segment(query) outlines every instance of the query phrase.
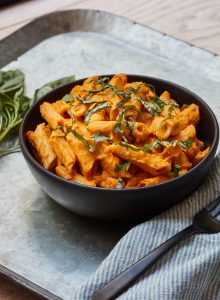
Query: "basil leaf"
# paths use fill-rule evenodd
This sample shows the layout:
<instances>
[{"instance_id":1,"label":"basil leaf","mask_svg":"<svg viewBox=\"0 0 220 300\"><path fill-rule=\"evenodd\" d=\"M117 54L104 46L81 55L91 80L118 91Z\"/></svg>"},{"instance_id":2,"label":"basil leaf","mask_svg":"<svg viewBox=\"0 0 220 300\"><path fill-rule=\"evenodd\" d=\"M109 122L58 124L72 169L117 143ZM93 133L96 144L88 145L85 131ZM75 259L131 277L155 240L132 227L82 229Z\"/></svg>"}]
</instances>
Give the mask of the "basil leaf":
<instances>
[{"instance_id":1,"label":"basil leaf","mask_svg":"<svg viewBox=\"0 0 220 300\"><path fill-rule=\"evenodd\" d=\"M147 101L143 98L139 96L140 97L136 97L136 101L137 99L151 115L156 116L158 115L158 113L156 109L147 103Z\"/></svg>"},{"instance_id":2,"label":"basil leaf","mask_svg":"<svg viewBox=\"0 0 220 300\"><path fill-rule=\"evenodd\" d=\"M52 81L44 85L35 91L34 98L33 97L33 102L38 100L51 91L66 84L73 82L75 78L75 76L66 76L68 77L64 77L57 80Z\"/></svg>"},{"instance_id":3,"label":"basil leaf","mask_svg":"<svg viewBox=\"0 0 220 300\"><path fill-rule=\"evenodd\" d=\"M110 107L107 103L102 103L102 104L94 106L93 108L88 111L84 119L84 123L87 125L88 124L90 119L92 115L93 114L101 110L106 109Z\"/></svg>"},{"instance_id":4,"label":"basil leaf","mask_svg":"<svg viewBox=\"0 0 220 300\"><path fill-rule=\"evenodd\" d=\"M156 93L156 89L155 89L154 85L146 83L145 84L155 93Z\"/></svg>"},{"instance_id":5,"label":"basil leaf","mask_svg":"<svg viewBox=\"0 0 220 300\"><path fill-rule=\"evenodd\" d=\"M102 92L109 88L112 88L112 86L107 84L108 85L106 85L99 89L95 90L82 90L85 92L91 93L95 93Z\"/></svg>"},{"instance_id":6,"label":"basil leaf","mask_svg":"<svg viewBox=\"0 0 220 300\"><path fill-rule=\"evenodd\" d=\"M122 108L122 110L120 110L117 118L116 121L113 132L115 133L119 133L126 142L127 142L127 139L126 139L124 130L121 129L121 123L125 112Z\"/></svg>"},{"instance_id":7,"label":"basil leaf","mask_svg":"<svg viewBox=\"0 0 220 300\"><path fill-rule=\"evenodd\" d=\"M119 145L128 149L135 151L135 152L142 151L142 149L134 147L131 145L127 143L119 142L115 142L114 145Z\"/></svg>"},{"instance_id":8,"label":"basil leaf","mask_svg":"<svg viewBox=\"0 0 220 300\"><path fill-rule=\"evenodd\" d=\"M153 142L152 147L156 149L160 146L160 141L161 140L157 139Z\"/></svg>"},{"instance_id":9,"label":"basil leaf","mask_svg":"<svg viewBox=\"0 0 220 300\"><path fill-rule=\"evenodd\" d=\"M19 70L11 70L9 71L0 71L0 158L4 155L18 151L19 149L18 137L17 136L19 127L23 117L26 112L35 100L37 100L46 93L62 85L73 81L75 77L71 76L67 77L48 83L36 91L33 100L24 95L24 74Z\"/></svg>"},{"instance_id":10,"label":"basil leaf","mask_svg":"<svg viewBox=\"0 0 220 300\"><path fill-rule=\"evenodd\" d=\"M180 141L178 142L179 146L180 146L185 150L187 150L191 148L193 144L193 140L190 136L186 141Z\"/></svg>"},{"instance_id":11,"label":"basil leaf","mask_svg":"<svg viewBox=\"0 0 220 300\"><path fill-rule=\"evenodd\" d=\"M61 100L66 102L70 102L74 100L74 98L72 94L66 94Z\"/></svg>"},{"instance_id":12,"label":"basil leaf","mask_svg":"<svg viewBox=\"0 0 220 300\"><path fill-rule=\"evenodd\" d=\"M179 170L180 172L181 165L177 164L175 164L173 169L174 170L170 172L169 175L173 177L177 177L179 174Z\"/></svg>"},{"instance_id":13,"label":"basil leaf","mask_svg":"<svg viewBox=\"0 0 220 300\"><path fill-rule=\"evenodd\" d=\"M90 147L90 152L94 152L95 148L96 148L97 144L98 143L102 141L110 141L110 138L100 134L101 133L96 133L90 137L94 139L94 143L93 147Z\"/></svg>"},{"instance_id":14,"label":"basil leaf","mask_svg":"<svg viewBox=\"0 0 220 300\"><path fill-rule=\"evenodd\" d=\"M99 78L97 82L94 83L94 85L99 85L106 86L104 85L109 84L110 78L108 77L102 77L104 78Z\"/></svg>"},{"instance_id":15,"label":"basil leaf","mask_svg":"<svg viewBox=\"0 0 220 300\"><path fill-rule=\"evenodd\" d=\"M144 153L145 152L151 153L152 151L151 150L152 146L149 144L144 144L143 149Z\"/></svg>"},{"instance_id":16,"label":"basil leaf","mask_svg":"<svg viewBox=\"0 0 220 300\"><path fill-rule=\"evenodd\" d=\"M157 148L161 145L166 147L170 145L174 146L174 147L178 144L177 140L169 141L162 141L158 139L156 139L152 145L152 147L156 149Z\"/></svg>"},{"instance_id":17,"label":"basil leaf","mask_svg":"<svg viewBox=\"0 0 220 300\"><path fill-rule=\"evenodd\" d=\"M0 158L1 158L6 155L17 152L20 152L20 148L19 143L15 144L14 146L10 147L9 146L4 148L2 145L1 143L0 145Z\"/></svg>"},{"instance_id":18,"label":"basil leaf","mask_svg":"<svg viewBox=\"0 0 220 300\"><path fill-rule=\"evenodd\" d=\"M116 186L117 189L122 189L123 185L123 182L121 177L118 177L118 182Z\"/></svg>"},{"instance_id":19,"label":"basil leaf","mask_svg":"<svg viewBox=\"0 0 220 300\"><path fill-rule=\"evenodd\" d=\"M94 100L90 101L90 99L92 95L91 93L90 95L86 97L86 100L85 100L80 96L79 96L75 99L77 100L81 103L85 105L88 105L97 103L101 104L99 103L106 103L106 101L102 101Z\"/></svg>"},{"instance_id":20,"label":"basil leaf","mask_svg":"<svg viewBox=\"0 0 220 300\"><path fill-rule=\"evenodd\" d=\"M67 111L68 115L71 117L72 123L72 127L74 123L76 123L75 120L75 119L73 115L71 110L69 110Z\"/></svg>"},{"instance_id":21,"label":"basil leaf","mask_svg":"<svg viewBox=\"0 0 220 300\"><path fill-rule=\"evenodd\" d=\"M173 106L170 106L168 110L168 115L172 116L171 115L173 111L174 109L174 107Z\"/></svg>"},{"instance_id":22,"label":"basil leaf","mask_svg":"<svg viewBox=\"0 0 220 300\"><path fill-rule=\"evenodd\" d=\"M0 92L8 95L12 97L13 97L18 90L22 87L24 86L24 75L21 71L17 69L17 70L4 71L0 71Z\"/></svg>"},{"instance_id":23,"label":"basil leaf","mask_svg":"<svg viewBox=\"0 0 220 300\"><path fill-rule=\"evenodd\" d=\"M80 140L88 150L90 150L90 146L87 140L82 137L76 130L72 129L71 129L70 133L71 131L79 141Z\"/></svg>"},{"instance_id":24,"label":"basil leaf","mask_svg":"<svg viewBox=\"0 0 220 300\"><path fill-rule=\"evenodd\" d=\"M130 167L131 163L132 162L126 162L126 163L119 165L121 164L116 164L115 167L114 172L116 173L120 171L128 171Z\"/></svg>"}]
</instances>

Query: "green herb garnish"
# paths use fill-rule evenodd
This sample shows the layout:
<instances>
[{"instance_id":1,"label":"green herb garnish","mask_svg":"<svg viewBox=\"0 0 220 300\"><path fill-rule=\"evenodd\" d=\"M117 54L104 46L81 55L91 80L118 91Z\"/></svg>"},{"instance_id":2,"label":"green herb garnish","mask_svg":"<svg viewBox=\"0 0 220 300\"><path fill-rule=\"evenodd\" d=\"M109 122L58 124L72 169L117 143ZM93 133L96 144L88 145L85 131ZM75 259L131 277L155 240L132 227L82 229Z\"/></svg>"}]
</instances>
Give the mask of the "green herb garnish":
<instances>
[{"instance_id":1,"label":"green herb garnish","mask_svg":"<svg viewBox=\"0 0 220 300\"><path fill-rule=\"evenodd\" d=\"M123 105L131 99L131 93L137 94L139 89L140 88L136 89L135 89L131 87L126 91L114 90L109 92L109 94L115 94L123 96L123 97L122 101L118 102L116 106L118 108L122 107Z\"/></svg>"},{"instance_id":2,"label":"green herb garnish","mask_svg":"<svg viewBox=\"0 0 220 300\"><path fill-rule=\"evenodd\" d=\"M107 103L101 103L99 106L98 104L93 107L93 108L88 111L84 119L84 123L87 125L88 124L90 119L93 114L101 110L106 109L110 107Z\"/></svg>"},{"instance_id":3,"label":"green herb garnish","mask_svg":"<svg viewBox=\"0 0 220 300\"><path fill-rule=\"evenodd\" d=\"M43 96L48 92L60 86L73 81L75 77L71 76L67 77L51 82L36 90L33 99L31 99L24 95L24 74L19 70L11 70L9 71L0 71L0 158L5 155L18 151L20 149L18 141L18 130L23 117L26 112L34 102Z\"/></svg>"},{"instance_id":4,"label":"green herb garnish","mask_svg":"<svg viewBox=\"0 0 220 300\"><path fill-rule=\"evenodd\" d=\"M140 151L142 151L142 149L135 147L125 142L126 143L120 142L115 142L114 145L118 145L137 152Z\"/></svg>"},{"instance_id":5,"label":"green herb garnish","mask_svg":"<svg viewBox=\"0 0 220 300\"><path fill-rule=\"evenodd\" d=\"M130 167L131 163L132 162L127 162L123 164L116 164L115 167L114 172L116 173L120 171L128 171Z\"/></svg>"},{"instance_id":6,"label":"green herb garnish","mask_svg":"<svg viewBox=\"0 0 220 300\"><path fill-rule=\"evenodd\" d=\"M74 100L74 98L72 94L66 94L61 100L66 102L70 102Z\"/></svg>"},{"instance_id":7,"label":"green herb garnish","mask_svg":"<svg viewBox=\"0 0 220 300\"><path fill-rule=\"evenodd\" d=\"M151 148L153 147L149 144L144 144L143 149L144 153L145 152L151 153Z\"/></svg>"},{"instance_id":8,"label":"green herb garnish","mask_svg":"<svg viewBox=\"0 0 220 300\"><path fill-rule=\"evenodd\" d=\"M0 157L5 155L19 150L19 145L17 135L20 124L23 116L31 104L31 100L28 97L24 96L24 74L19 70L15 70L13 71L0 71Z\"/></svg>"},{"instance_id":9,"label":"green herb garnish","mask_svg":"<svg viewBox=\"0 0 220 300\"><path fill-rule=\"evenodd\" d=\"M123 182L121 177L118 177L118 182L116 186L117 189L122 189L123 185Z\"/></svg>"},{"instance_id":10,"label":"green herb garnish","mask_svg":"<svg viewBox=\"0 0 220 300\"><path fill-rule=\"evenodd\" d=\"M191 148L193 144L193 140L190 136L186 141L179 141L178 144L185 150L187 150Z\"/></svg>"},{"instance_id":11,"label":"green herb garnish","mask_svg":"<svg viewBox=\"0 0 220 300\"><path fill-rule=\"evenodd\" d=\"M87 149L90 150L90 146L87 140L82 137L75 129L71 129L70 133L71 132L72 132L78 140L82 142Z\"/></svg>"},{"instance_id":12,"label":"green herb garnish","mask_svg":"<svg viewBox=\"0 0 220 300\"><path fill-rule=\"evenodd\" d=\"M79 96L75 99L77 100L81 103L85 105L87 105L99 103L99 104L101 103L105 103L108 101L103 101L93 100L91 101L90 99L92 95L92 94L88 95L86 98L86 100L85 100L80 96Z\"/></svg>"},{"instance_id":13,"label":"green herb garnish","mask_svg":"<svg viewBox=\"0 0 220 300\"><path fill-rule=\"evenodd\" d=\"M103 78L99 78L97 82L94 83L94 85L102 85L103 87L107 84L109 83L110 79L109 77L101 77Z\"/></svg>"},{"instance_id":14,"label":"green herb garnish","mask_svg":"<svg viewBox=\"0 0 220 300\"><path fill-rule=\"evenodd\" d=\"M174 107L172 106L170 106L168 110L168 115L171 116L172 116L172 111L173 113Z\"/></svg>"},{"instance_id":15,"label":"green herb garnish","mask_svg":"<svg viewBox=\"0 0 220 300\"><path fill-rule=\"evenodd\" d=\"M173 169L174 170L170 172L169 175L173 177L177 177L179 174L179 170L180 172L181 165L177 164L175 164Z\"/></svg>"},{"instance_id":16,"label":"green herb garnish","mask_svg":"<svg viewBox=\"0 0 220 300\"><path fill-rule=\"evenodd\" d=\"M75 136L75 137L81 141L84 145L91 153L94 152L96 147L99 142L104 141L110 140L110 138L100 134L101 133L97 133L91 136L92 139L93 137L94 142L93 146L90 146L87 140L80 135L76 130L72 129L69 131L72 132Z\"/></svg>"},{"instance_id":17,"label":"green herb garnish","mask_svg":"<svg viewBox=\"0 0 220 300\"><path fill-rule=\"evenodd\" d=\"M75 78L75 76L66 76L68 77L64 77L57 80L52 81L44 85L35 91L34 95L33 102L38 100L51 91L59 87L69 83L73 82Z\"/></svg>"},{"instance_id":18,"label":"green herb garnish","mask_svg":"<svg viewBox=\"0 0 220 300\"><path fill-rule=\"evenodd\" d=\"M178 144L177 140L169 141L162 141L158 139L157 139L153 142L152 147L156 149L157 148L161 145L166 147L170 145L174 146L174 147Z\"/></svg>"},{"instance_id":19,"label":"green herb garnish","mask_svg":"<svg viewBox=\"0 0 220 300\"><path fill-rule=\"evenodd\" d=\"M155 93L156 93L156 89L155 89L154 85L146 83L145 84Z\"/></svg>"},{"instance_id":20,"label":"green herb garnish","mask_svg":"<svg viewBox=\"0 0 220 300\"><path fill-rule=\"evenodd\" d=\"M130 116L129 119L129 121L127 120L125 115L126 111L132 109L136 111L140 114L142 113L136 109L138 108L132 105L128 105L119 111L119 112L114 129L114 133L120 133L124 141L127 142L127 137L126 139L124 130L121 129L121 124L123 121L127 129L129 129L129 135L132 139L132 142L136 141L135 140L134 135L133 137L132 132L134 128L136 122L134 118ZM130 120L130 124L129 122Z\"/></svg>"},{"instance_id":21,"label":"green herb garnish","mask_svg":"<svg viewBox=\"0 0 220 300\"><path fill-rule=\"evenodd\" d=\"M96 133L92 135L91 138L93 138L94 142L94 143L93 147L90 147L90 152L94 152L95 149L97 144L98 143L102 141L110 141L110 138L100 134L101 133Z\"/></svg>"},{"instance_id":22,"label":"green herb garnish","mask_svg":"<svg viewBox=\"0 0 220 300\"><path fill-rule=\"evenodd\" d=\"M127 139L126 139L124 130L121 129L121 125L122 121L125 111L123 110L124 109L120 110L117 118L116 121L114 128L114 133L118 133L122 136L123 140L125 140L127 143Z\"/></svg>"},{"instance_id":23,"label":"green herb garnish","mask_svg":"<svg viewBox=\"0 0 220 300\"><path fill-rule=\"evenodd\" d=\"M136 101L137 99L151 115L156 116L158 115L158 111L154 108L156 107L154 107L149 104L148 103L144 98L139 96L140 97L136 97Z\"/></svg>"}]
</instances>

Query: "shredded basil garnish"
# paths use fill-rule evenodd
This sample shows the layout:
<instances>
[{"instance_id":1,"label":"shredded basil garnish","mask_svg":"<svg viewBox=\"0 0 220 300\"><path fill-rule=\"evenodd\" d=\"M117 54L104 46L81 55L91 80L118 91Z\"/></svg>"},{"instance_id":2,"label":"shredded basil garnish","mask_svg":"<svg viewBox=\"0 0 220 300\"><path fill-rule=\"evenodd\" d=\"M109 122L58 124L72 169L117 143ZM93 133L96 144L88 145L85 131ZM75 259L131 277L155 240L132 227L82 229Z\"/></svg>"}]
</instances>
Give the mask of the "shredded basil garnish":
<instances>
[{"instance_id":1,"label":"shredded basil garnish","mask_svg":"<svg viewBox=\"0 0 220 300\"><path fill-rule=\"evenodd\" d=\"M102 101L94 100L90 101L90 99L92 95L92 94L88 95L86 98L86 100L85 100L80 96L79 96L75 99L77 100L81 103L85 105L95 104L96 103L105 103L108 101Z\"/></svg>"},{"instance_id":2,"label":"shredded basil garnish","mask_svg":"<svg viewBox=\"0 0 220 300\"><path fill-rule=\"evenodd\" d=\"M152 151L151 150L152 146L149 144L144 144L143 149L144 153L145 152L151 153Z\"/></svg>"},{"instance_id":3,"label":"shredded basil garnish","mask_svg":"<svg viewBox=\"0 0 220 300\"><path fill-rule=\"evenodd\" d=\"M85 92L91 93L95 93L102 92L109 88L112 88L112 86L108 84L106 84L106 85L99 89L95 90L82 90Z\"/></svg>"},{"instance_id":4,"label":"shredded basil garnish","mask_svg":"<svg viewBox=\"0 0 220 300\"><path fill-rule=\"evenodd\" d=\"M169 175L173 177L177 177L179 174L179 170L180 172L181 165L177 164L175 164L173 169L174 170L170 172Z\"/></svg>"},{"instance_id":5,"label":"shredded basil garnish","mask_svg":"<svg viewBox=\"0 0 220 300\"><path fill-rule=\"evenodd\" d=\"M123 164L116 164L115 167L114 172L116 173L120 171L128 171L130 167L131 163L132 162L126 162Z\"/></svg>"},{"instance_id":6,"label":"shredded basil garnish","mask_svg":"<svg viewBox=\"0 0 220 300\"><path fill-rule=\"evenodd\" d=\"M156 93L156 89L155 89L154 85L146 83L145 84L155 93Z\"/></svg>"},{"instance_id":7,"label":"shredded basil garnish","mask_svg":"<svg viewBox=\"0 0 220 300\"><path fill-rule=\"evenodd\" d=\"M186 141L179 141L178 145L179 144L184 150L187 150L191 148L193 144L193 140L190 136Z\"/></svg>"},{"instance_id":8,"label":"shredded basil garnish","mask_svg":"<svg viewBox=\"0 0 220 300\"><path fill-rule=\"evenodd\" d=\"M123 182L121 177L118 177L118 182L116 186L117 189L122 189L123 185L122 186Z\"/></svg>"},{"instance_id":9,"label":"shredded basil garnish","mask_svg":"<svg viewBox=\"0 0 220 300\"><path fill-rule=\"evenodd\" d=\"M92 115L93 114L101 110L106 109L110 107L107 103L101 103L99 106L98 104L93 107L93 108L88 111L84 119L84 123L87 125L88 124L90 119Z\"/></svg>"},{"instance_id":10,"label":"shredded basil garnish","mask_svg":"<svg viewBox=\"0 0 220 300\"><path fill-rule=\"evenodd\" d=\"M174 148L177 144L178 143L177 140L169 141L162 141L158 139L157 139L153 142L152 147L156 149L157 148L161 145L166 147L170 145L174 146Z\"/></svg>"},{"instance_id":11,"label":"shredded basil garnish","mask_svg":"<svg viewBox=\"0 0 220 300\"><path fill-rule=\"evenodd\" d=\"M119 142L115 142L114 145L118 145L137 152L140 151L141 151L143 150L135 147L134 147L131 145L127 143Z\"/></svg>"},{"instance_id":12,"label":"shredded basil garnish","mask_svg":"<svg viewBox=\"0 0 220 300\"><path fill-rule=\"evenodd\" d=\"M66 94L61 100L66 102L70 102L74 100L74 98L72 94Z\"/></svg>"},{"instance_id":13,"label":"shredded basil garnish","mask_svg":"<svg viewBox=\"0 0 220 300\"><path fill-rule=\"evenodd\" d=\"M136 89L135 89L131 87L126 91L114 90L109 92L109 94L115 94L123 96L123 97L122 101L118 102L116 106L118 108L120 108L122 106L131 99L131 93L137 94L139 89L140 88Z\"/></svg>"},{"instance_id":14,"label":"shredded basil garnish","mask_svg":"<svg viewBox=\"0 0 220 300\"><path fill-rule=\"evenodd\" d=\"M138 148L131 145L125 142L126 143L120 142L115 142L114 145L118 145L124 147L133 151L137 152L141 151L150 153L151 151L152 146L148 144L144 144L143 148Z\"/></svg>"},{"instance_id":15,"label":"shredded basil garnish","mask_svg":"<svg viewBox=\"0 0 220 300\"><path fill-rule=\"evenodd\" d=\"M82 137L76 130L72 129L71 130L71 131L75 136L77 139L81 141L88 150L90 150L90 146L87 140Z\"/></svg>"},{"instance_id":16,"label":"shredded basil garnish","mask_svg":"<svg viewBox=\"0 0 220 300\"><path fill-rule=\"evenodd\" d=\"M174 146L174 148L177 144L178 145L184 149L185 150L187 150L191 148L193 143L193 139L191 137L189 138L185 141L179 141L175 140L171 141L162 141L158 139L156 139L152 145L152 147L156 149L157 148L161 145L166 147L170 145Z\"/></svg>"},{"instance_id":17,"label":"shredded basil garnish","mask_svg":"<svg viewBox=\"0 0 220 300\"><path fill-rule=\"evenodd\" d=\"M151 115L156 116L158 115L158 111L155 109L156 108L152 106L148 104L148 103L143 97L139 96L140 97L136 97L136 101L137 99Z\"/></svg>"},{"instance_id":18,"label":"shredded basil garnish","mask_svg":"<svg viewBox=\"0 0 220 300\"><path fill-rule=\"evenodd\" d=\"M102 141L110 141L110 138L100 134L101 133L96 133L90 137L93 138L94 142L94 143L93 147L90 147L90 152L94 152L95 148L96 148L97 144L98 143Z\"/></svg>"},{"instance_id":19,"label":"shredded basil garnish","mask_svg":"<svg viewBox=\"0 0 220 300\"><path fill-rule=\"evenodd\" d=\"M75 122L75 119L73 115L71 110L68 110L67 112L69 116L70 116L72 121L72 126Z\"/></svg>"},{"instance_id":20,"label":"shredded basil garnish","mask_svg":"<svg viewBox=\"0 0 220 300\"><path fill-rule=\"evenodd\" d=\"M92 139L93 137L94 142L93 146L90 146L87 140L82 137L76 130L72 129L69 131L71 132L76 136L74 137L78 138L91 153L95 151L97 144L102 141L109 140L110 140L110 138L100 134L101 133L97 133L91 136Z\"/></svg>"},{"instance_id":21,"label":"shredded basil garnish","mask_svg":"<svg viewBox=\"0 0 220 300\"><path fill-rule=\"evenodd\" d=\"M102 77L104 78L99 78L97 82L94 83L94 85L100 85L104 86L109 83L110 79L109 77Z\"/></svg>"},{"instance_id":22,"label":"shredded basil garnish","mask_svg":"<svg viewBox=\"0 0 220 300\"><path fill-rule=\"evenodd\" d=\"M129 117L130 123L128 122L125 115L126 111L132 109L136 111L140 114L141 112L137 110L137 108L136 107L132 105L127 105L129 106L125 106L124 108L119 111L118 118L116 119L116 123L114 129L114 133L120 133L124 141L127 142L127 139L126 139L124 130L121 129L121 125L122 121L124 122L127 129L129 129L129 135L132 139L132 143L133 142L135 141L135 137L132 134L133 128L134 130L135 122L136 122L134 118L131 116Z\"/></svg>"},{"instance_id":23,"label":"shredded basil garnish","mask_svg":"<svg viewBox=\"0 0 220 300\"><path fill-rule=\"evenodd\" d=\"M126 139L124 130L121 129L121 124L124 114L124 110L122 109L119 113L117 118L116 121L114 128L114 133L119 133L126 142L127 142L127 139Z\"/></svg>"},{"instance_id":24,"label":"shredded basil garnish","mask_svg":"<svg viewBox=\"0 0 220 300\"><path fill-rule=\"evenodd\" d=\"M170 106L168 110L168 115L171 116L172 116L172 111L173 113L174 107L172 106Z\"/></svg>"}]
</instances>

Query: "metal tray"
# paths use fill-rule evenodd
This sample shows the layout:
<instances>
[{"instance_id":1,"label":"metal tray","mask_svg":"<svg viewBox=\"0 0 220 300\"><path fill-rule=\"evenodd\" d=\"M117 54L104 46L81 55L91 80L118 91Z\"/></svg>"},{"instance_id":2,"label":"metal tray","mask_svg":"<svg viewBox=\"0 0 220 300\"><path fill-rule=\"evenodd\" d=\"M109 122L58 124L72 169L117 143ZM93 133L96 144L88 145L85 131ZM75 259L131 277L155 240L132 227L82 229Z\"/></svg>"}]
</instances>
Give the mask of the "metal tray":
<instances>
[{"instance_id":1,"label":"metal tray","mask_svg":"<svg viewBox=\"0 0 220 300\"><path fill-rule=\"evenodd\" d=\"M220 120L220 57L200 49L136 23L108 13L89 10L72 10L49 14L35 20L0 42L0 66L6 69L19 68L23 70L26 75L27 93L31 96L36 88L48 81L72 74L79 78L95 74L100 74L120 72L155 76L170 80L189 88L207 101ZM0 162L0 273L5 276L29 288L45 298L50 299L74 299L73 292L90 277L115 244L131 225L113 224L94 221L76 215L66 210L55 203L42 191L33 178L28 169L21 154L17 153L3 158Z\"/></svg>"}]
</instances>

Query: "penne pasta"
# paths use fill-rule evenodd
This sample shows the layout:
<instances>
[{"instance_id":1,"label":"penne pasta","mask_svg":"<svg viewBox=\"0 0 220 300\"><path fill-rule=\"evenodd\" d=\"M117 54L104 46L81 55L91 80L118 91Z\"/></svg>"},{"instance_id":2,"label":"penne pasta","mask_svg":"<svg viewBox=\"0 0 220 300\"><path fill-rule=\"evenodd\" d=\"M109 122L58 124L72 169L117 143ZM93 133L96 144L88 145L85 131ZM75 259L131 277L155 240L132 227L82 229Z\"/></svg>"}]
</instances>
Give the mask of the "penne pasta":
<instances>
[{"instance_id":1,"label":"penne pasta","mask_svg":"<svg viewBox=\"0 0 220 300\"><path fill-rule=\"evenodd\" d=\"M169 91L164 91L158 95L155 88L150 84L143 82L129 82L125 73L115 74L112 78L92 76L84 80L83 84L74 86L68 95L52 103L45 102L40 105L40 112L46 123L39 124L34 131L27 131L27 138L31 145L34 155L44 168L53 172L64 179L87 185L113 189L145 187L165 182L175 177L183 175L207 155L209 150L205 143L197 138L196 128L200 118L199 106L194 103L180 107Z\"/></svg>"}]
</instances>

